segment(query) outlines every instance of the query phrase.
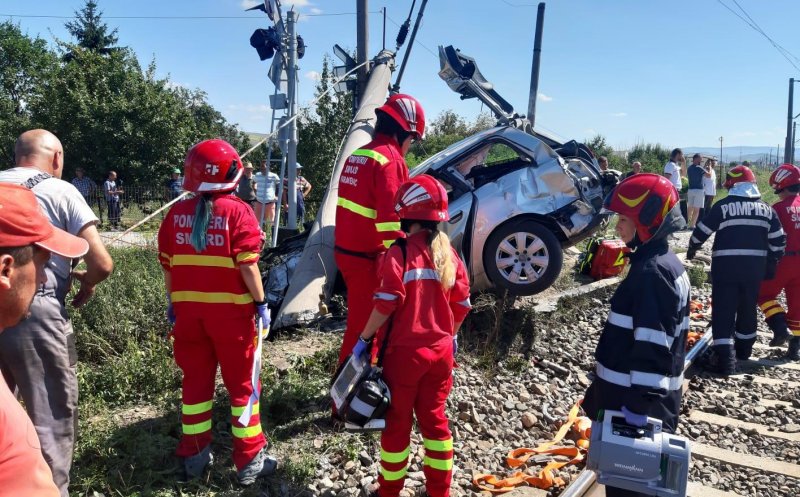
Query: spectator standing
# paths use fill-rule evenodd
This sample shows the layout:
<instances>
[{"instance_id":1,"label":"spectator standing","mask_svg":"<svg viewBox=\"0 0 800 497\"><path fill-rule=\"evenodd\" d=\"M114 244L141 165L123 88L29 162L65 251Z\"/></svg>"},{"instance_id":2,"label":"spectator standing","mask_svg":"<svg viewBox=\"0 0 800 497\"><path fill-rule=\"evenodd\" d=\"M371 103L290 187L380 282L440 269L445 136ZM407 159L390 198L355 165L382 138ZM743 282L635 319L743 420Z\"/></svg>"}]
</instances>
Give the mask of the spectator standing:
<instances>
[{"instance_id":1,"label":"spectator standing","mask_svg":"<svg viewBox=\"0 0 800 497\"><path fill-rule=\"evenodd\" d=\"M255 181L253 177L253 172L254 168L251 162L244 162L244 172L237 186L236 195L238 197L248 204L251 208L255 210L254 204L256 200L256 196Z\"/></svg>"},{"instance_id":2,"label":"spectator standing","mask_svg":"<svg viewBox=\"0 0 800 497\"><path fill-rule=\"evenodd\" d=\"M682 165L685 161L682 150L677 148L670 153L670 159L666 164L664 168L664 177L670 180L670 181L679 193L682 189L681 175Z\"/></svg>"},{"instance_id":3,"label":"spectator standing","mask_svg":"<svg viewBox=\"0 0 800 497\"><path fill-rule=\"evenodd\" d=\"M265 232L269 232L272 225L274 223L277 198L276 188L280 180L279 176L269 170L269 166L266 160L262 160L261 164L260 171L254 175L256 194L255 214L262 229L266 223Z\"/></svg>"},{"instance_id":4,"label":"spectator standing","mask_svg":"<svg viewBox=\"0 0 800 497\"><path fill-rule=\"evenodd\" d=\"M601 155L598 159L598 163L601 171L607 171L608 169L608 161L607 157Z\"/></svg>"},{"instance_id":5,"label":"spectator standing","mask_svg":"<svg viewBox=\"0 0 800 497\"><path fill-rule=\"evenodd\" d=\"M0 184L0 208L4 214L0 218L0 334L8 327L16 325L29 314L31 304L38 287L47 283L46 265L53 252L63 257L74 258L83 256L89 248L87 242L52 226L41 210L33 193L22 185ZM59 497L59 491L54 482L52 473L43 457L39 438L31 421L4 381L0 380L0 484L0 496Z\"/></svg>"},{"instance_id":6,"label":"spectator standing","mask_svg":"<svg viewBox=\"0 0 800 497\"><path fill-rule=\"evenodd\" d=\"M121 212L121 207L120 194L124 192L116 184L117 175L115 171L109 171L107 179L104 183L104 194L108 209L108 216L112 231L119 228Z\"/></svg>"},{"instance_id":7,"label":"spectator standing","mask_svg":"<svg viewBox=\"0 0 800 497\"><path fill-rule=\"evenodd\" d=\"M701 219L705 217L710 211L716 196L717 180L715 169L715 165L713 159L707 159L705 163L705 169L708 174L704 175L703 180L703 187L705 199L703 212L701 214Z\"/></svg>"},{"instance_id":8,"label":"spectator standing","mask_svg":"<svg viewBox=\"0 0 800 497\"><path fill-rule=\"evenodd\" d=\"M642 168L641 162L638 161L634 161L632 165L632 171L625 173L621 179L626 179L634 175L642 173L641 172L641 166Z\"/></svg>"},{"instance_id":9,"label":"spectator standing","mask_svg":"<svg viewBox=\"0 0 800 497\"><path fill-rule=\"evenodd\" d=\"M296 208L298 224L302 226L305 216L305 199L312 189L312 185L300 174L303 168L302 164L298 163L296 164L297 172L296 182L295 184L297 193L296 200ZM288 199L287 195L288 189L288 180L284 180L284 192L282 200L283 211L288 212Z\"/></svg>"},{"instance_id":10,"label":"spectator standing","mask_svg":"<svg viewBox=\"0 0 800 497\"><path fill-rule=\"evenodd\" d=\"M95 194L97 190L97 185L90 179L85 177L85 170L82 168L77 168L75 172L75 178L73 178L72 183L82 195L89 206L92 206Z\"/></svg>"},{"instance_id":11,"label":"spectator standing","mask_svg":"<svg viewBox=\"0 0 800 497\"><path fill-rule=\"evenodd\" d=\"M698 219L700 211L705 205L705 197L703 179L710 175L706 169L700 165L702 157L699 153L695 153L692 159L692 163L688 169L687 173L688 181L687 204L688 214L688 229L693 230Z\"/></svg>"},{"instance_id":12,"label":"spectator standing","mask_svg":"<svg viewBox=\"0 0 800 497\"><path fill-rule=\"evenodd\" d=\"M178 197L183 193L183 181L180 175L180 170L176 168L172 170L172 171L169 179L165 181L166 198L169 200L173 200Z\"/></svg>"},{"instance_id":13,"label":"spectator standing","mask_svg":"<svg viewBox=\"0 0 800 497\"><path fill-rule=\"evenodd\" d=\"M78 387L76 369L75 337L68 315L65 301L70 288L71 277L79 281L80 287L72 302L72 307L79 308L91 298L97 285L111 274L113 263L101 240L96 228L98 219L74 186L60 179L63 171L64 155L61 143L53 134L44 129L26 131L17 140L15 146L16 167L0 173L0 182L20 184L32 190L52 225L84 239L90 247L85 259L87 270L70 272L71 259L53 255L46 266L47 282L35 294L29 318L0 334L0 368L10 389L17 388L37 431L45 459L50 466L55 483L63 497L68 497L69 476L76 433Z\"/></svg>"}]
</instances>

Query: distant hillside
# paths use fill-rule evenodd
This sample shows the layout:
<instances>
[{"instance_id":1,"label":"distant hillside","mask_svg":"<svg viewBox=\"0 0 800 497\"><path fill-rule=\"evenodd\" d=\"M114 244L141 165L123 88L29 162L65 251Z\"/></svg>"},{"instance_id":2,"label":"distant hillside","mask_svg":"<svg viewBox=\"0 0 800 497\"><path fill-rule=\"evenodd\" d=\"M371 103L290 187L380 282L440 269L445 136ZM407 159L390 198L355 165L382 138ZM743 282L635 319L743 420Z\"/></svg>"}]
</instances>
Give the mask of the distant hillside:
<instances>
[{"instance_id":1,"label":"distant hillside","mask_svg":"<svg viewBox=\"0 0 800 497\"><path fill-rule=\"evenodd\" d=\"M777 145L772 147L764 146L723 147L722 152L722 158L724 162L737 161L746 161L756 162L763 161L775 162L777 149ZM720 147L683 147L684 154L690 157L692 154L697 153L718 157L720 153ZM781 162L783 155L783 147L780 151Z\"/></svg>"}]
</instances>

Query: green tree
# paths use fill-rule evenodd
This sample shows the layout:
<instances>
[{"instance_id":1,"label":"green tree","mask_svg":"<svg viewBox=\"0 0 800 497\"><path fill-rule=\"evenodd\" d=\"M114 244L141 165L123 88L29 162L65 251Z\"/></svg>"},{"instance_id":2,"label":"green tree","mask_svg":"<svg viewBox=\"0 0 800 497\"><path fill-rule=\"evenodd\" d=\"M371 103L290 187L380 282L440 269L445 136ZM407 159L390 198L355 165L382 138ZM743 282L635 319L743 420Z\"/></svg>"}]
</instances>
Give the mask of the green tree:
<instances>
[{"instance_id":1,"label":"green tree","mask_svg":"<svg viewBox=\"0 0 800 497\"><path fill-rule=\"evenodd\" d=\"M13 161L13 148L16 137L23 131L31 127L31 106L36 106L41 99L44 90L57 67L57 59L48 49L46 41L40 38L31 38L22 33L19 25L7 21L0 24L0 113L3 117L0 121L0 166L10 165Z\"/></svg>"},{"instance_id":2,"label":"green tree","mask_svg":"<svg viewBox=\"0 0 800 497\"><path fill-rule=\"evenodd\" d=\"M635 145L628 153L628 158L629 162L638 161L642 163L642 171L659 174L663 173L664 166L669 159L670 150L659 144L647 144L641 143Z\"/></svg>"},{"instance_id":3,"label":"green tree","mask_svg":"<svg viewBox=\"0 0 800 497\"><path fill-rule=\"evenodd\" d=\"M477 116L474 121L469 122L451 110L444 110L426 125L426 136L424 141L413 144L405 160L409 167L415 167L427 158L443 150L453 144L465 138L495 125L495 121L491 115L484 113Z\"/></svg>"},{"instance_id":4,"label":"green tree","mask_svg":"<svg viewBox=\"0 0 800 497\"><path fill-rule=\"evenodd\" d=\"M79 11L75 11L75 19L66 23L65 26L69 33L77 40L78 46L93 51L106 54L116 49L114 45L118 42L117 29L110 30L106 23L102 19L102 12L98 10L98 5L96 1L92 0L86 0L84 7Z\"/></svg>"},{"instance_id":5,"label":"green tree","mask_svg":"<svg viewBox=\"0 0 800 497\"><path fill-rule=\"evenodd\" d=\"M617 153L615 151L607 142L606 138L603 135L597 134L592 138L584 143L592 150L596 157L605 156L608 160L609 164L609 168L620 171L625 172L629 169L627 161Z\"/></svg>"}]
</instances>

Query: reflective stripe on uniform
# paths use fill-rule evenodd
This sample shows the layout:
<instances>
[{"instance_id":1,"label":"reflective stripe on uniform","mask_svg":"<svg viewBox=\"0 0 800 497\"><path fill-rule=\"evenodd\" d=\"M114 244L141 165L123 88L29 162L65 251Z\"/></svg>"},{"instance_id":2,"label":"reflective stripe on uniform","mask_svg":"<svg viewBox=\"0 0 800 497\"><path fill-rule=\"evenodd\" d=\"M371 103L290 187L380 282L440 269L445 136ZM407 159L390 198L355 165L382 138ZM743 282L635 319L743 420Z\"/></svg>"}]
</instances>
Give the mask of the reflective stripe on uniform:
<instances>
[{"instance_id":1,"label":"reflective stripe on uniform","mask_svg":"<svg viewBox=\"0 0 800 497\"><path fill-rule=\"evenodd\" d=\"M754 332L749 334L744 334L737 332L736 331L735 336L735 337L739 339L746 340L756 338L757 334L758 333Z\"/></svg>"},{"instance_id":2,"label":"reflective stripe on uniform","mask_svg":"<svg viewBox=\"0 0 800 497\"><path fill-rule=\"evenodd\" d=\"M397 231L401 230L401 224L398 220L398 222L388 222L376 223L376 229L378 232Z\"/></svg>"},{"instance_id":3,"label":"reflective stripe on uniform","mask_svg":"<svg viewBox=\"0 0 800 497\"><path fill-rule=\"evenodd\" d=\"M193 415L200 414L206 412L211 411L213 405L212 401L201 402L203 403L191 404L182 404L182 414L187 415Z\"/></svg>"},{"instance_id":4,"label":"reflective stripe on uniform","mask_svg":"<svg viewBox=\"0 0 800 497\"><path fill-rule=\"evenodd\" d=\"M171 257L169 254L162 252L159 254L161 258L163 258L166 262L170 262L171 261Z\"/></svg>"},{"instance_id":5,"label":"reflective stripe on uniform","mask_svg":"<svg viewBox=\"0 0 800 497\"><path fill-rule=\"evenodd\" d=\"M665 331L641 327L637 327L634 331L634 338L638 341L643 341L666 347L667 349L671 349L672 344L674 340L674 337L668 336Z\"/></svg>"},{"instance_id":6,"label":"reflective stripe on uniform","mask_svg":"<svg viewBox=\"0 0 800 497\"><path fill-rule=\"evenodd\" d=\"M705 225L702 221L698 221L700 222L697 222L696 227L698 228L707 235L711 235L712 234L712 230Z\"/></svg>"},{"instance_id":7,"label":"reflective stripe on uniform","mask_svg":"<svg viewBox=\"0 0 800 497\"><path fill-rule=\"evenodd\" d=\"M381 468L381 476L387 481L394 481L399 480L405 477L407 473L407 468L403 468L397 471L389 471L382 467Z\"/></svg>"},{"instance_id":8,"label":"reflective stripe on uniform","mask_svg":"<svg viewBox=\"0 0 800 497\"><path fill-rule=\"evenodd\" d=\"M375 298L381 300L393 301L398 299L398 297L399 296L384 292L378 292L375 294Z\"/></svg>"},{"instance_id":9,"label":"reflective stripe on uniform","mask_svg":"<svg viewBox=\"0 0 800 497\"><path fill-rule=\"evenodd\" d=\"M213 267L234 268L234 262L230 257L220 256L198 255L191 255L177 254L172 257L171 262L171 267L180 266L194 266Z\"/></svg>"},{"instance_id":10,"label":"reflective stripe on uniform","mask_svg":"<svg viewBox=\"0 0 800 497\"><path fill-rule=\"evenodd\" d=\"M209 292L187 291L176 291L171 293L171 300L173 303L182 302L218 303L247 304L253 302L251 294L237 294L225 292Z\"/></svg>"},{"instance_id":11,"label":"reflective stripe on uniform","mask_svg":"<svg viewBox=\"0 0 800 497\"><path fill-rule=\"evenodd\" d=\"M669 390L679 390L682 386L684 376L672 377L651 373L633 371L629 374L623 373L607 368L598 362L596 365L596 373L598 377L608 382L627 387L633 386L633 384Z\"/></svg>"},{"instance_id":12,"label":"reflective stripe on uniform","mask_svg":"<svg viewBox=\"0 0 800 497\"><path fill-rule=\"evenodd\" d=\"M404 274L403 283L405 284L411 281L424 280L434 280L438 281L439 279L438 275L434 269L417 268L408 271Z\"/></svg>"},{"instance_id":13,"label":"reflective stripe on uniform","mask_svg":"<svg viewBox=\"0 0 800 497\"><path fill-rule=\"evenodd\" d=\"M469 298L465 299L465 300L458 302L458 304L468 308L471 308L471 302Z\"/></svg>"},{"instance_id":14,"label":"reflective stripe on uniform","mask_svg":"<svg viewBox=\"0 0 800 497\"><path fill-rule=\"evenodd\" d=\"M384 247L388 249L389 248L391 247L395 240L384 240L383 243Z\"/></svg>"},{"instance_id":15,"label":"reflective stripe on uniform","mask_svg":"<svg viewBox=\"0 0 800 497\"><path fill-rule=\"evenodd\" d=\"M400 452L388 452L381 448L381 460L388 463L399 463L408 461L408 457L410 453L410 446Z\"/></svg>"},{"instance_id":16,"label":"reflective stripe on uniform","mask_svg":"<svg viewBox=\"0 0 800 497\"><path fill-rule=\"evenodd\" d=\"M373 209L363 206L349 200L339 197L337 201L337 205L361 216L366 217L370 219L377 219L377 211Z\"/></svg>"},{"instance_id":17,"label":"reflective stripe on uniform","mask_svg":"<svg viewBox=\"0 0 800 497\"><path fill-rule=\"evenodd\" d=\"M241 406L233 407L232 405L231 410L232 415L238 418L240 416L244 413L246 406ZM259 403L254 403L252 410L251 415L259 414Z\"/></svg>"},{"instance_id":18,"label":"reflective stripe on uniform","mask_svg":"<svg viewBox=\"0 0 800 497\"><path fill-rule=\"evenodd\" d=\"M724 346L733 345L734 343L734 339L730 338L725 338L727 339L714 339L712 342L712 346Z\"/></svg>"},{"instance_id":19,"label":"reflective stripe on uniform","mask_svg":"<svg viewBox=\"0 0 800 497\"><path fill-rule=\"evenodd\" d=\"M609 314L607 320L608 323L616 326L628 329L633 329L633 320L632 316L623 315L612 311Z\"/></svg>"},{"instance_id":20,"label":"reflective stripe on uniform","mask_svg":"<svg viewBox=\"0 0 800 497\"><path fill-rule=\"evenodd\" d=\"M767 255L767 250L745 249L727 249L725 250L716 250L712 252L712 257L723 256L758 256L762 257Z\"/></svg>"},{"instance_id":21,"label":"reflective stripe on uniform","mask_svg":"<svg viewBox=\"0 0 800 497\"><path fill-rule=\"evenodd\" d=\"M361 156L368 157L378 162L379 164L384 165L388 163L390 160L380 153L373 150L363 149L359 149L350 154L353 156Z\"/></svg>"},{"instance_id":22,"label":"reflective stripe on uniform","mask_svg":"<svg viewBox=\"0 0 800 497\"><path fill-rule=\"evenodd\" d=\"M440 451L442 452L449 451L453 450L453 439L451 438L444 440L432 440L423 438L424 447L428 450Z\"/></svg>"},{"instance_id":23,"label":"reflective stripe on uniform","mask_svg":"<svg viewBox=\"0 0 800 497\"><path fill-rule=\"evenodd\" d=\"M769 233L768 236L769 239L777 238L785 235L785 233L781 227L779 230Z\"/></svg>"},{"instance_id":24,"label":"reflective stripe on uniform","mask_svg":"<svg viewBox=\"0 0 800 497\"><path fill-rule=\"evenodd\" d=\"M254 252L242 252L236 256L236 263L244 263L252 261L258 259L259 254Z\"/></svg>"},{"instance_id":25,"label":"reflective stripe on uniform","mask_svg":"<svg viewBox=\"0 0 800 497\"><path fill-rule=\"evenodd\" d=\"M444 471L448 471L452 470L453 462L452 458L444 460L440 459L430 458L432 457L425 456L423 461L424 465L438 470Z\"/></svg>"},{"instance_id":26,"label":"reflective stripe on uniform","mask_svg":"<svg viewBox=\"0 0 800 497\"><path fill-rule=\"evenodd\" d=\"M262 428L260 423L254 426L242 427L232 426L232 433L234 437L239 438L248 438L256 436L262 433Z\"/></svg>"},{"instance_id":27,"label":"reflective stripe on uniform","mask_svg":"<svg viewBox=\"0 0 800 497\"><path fill-rule=\"evenodd\" d=\"M182 424L182 431L184 435L195 435L203 433L211 430L212 426L212 420L207 420L200 423L192 424Z\"/></svg>"},{"instance_id":28,"label":"reflective stripe on uniform","mask_svg":"<svg viewBox=\"0 0 800 497\"><path fill-rule=\"evenodd\" d=\"M730 219L732 220L725 221L719 224L719 230L732 226L751 226L762 227L766 229L770 229L770 224L768 221L755 219Z\"/></svg>"}]
</instances>

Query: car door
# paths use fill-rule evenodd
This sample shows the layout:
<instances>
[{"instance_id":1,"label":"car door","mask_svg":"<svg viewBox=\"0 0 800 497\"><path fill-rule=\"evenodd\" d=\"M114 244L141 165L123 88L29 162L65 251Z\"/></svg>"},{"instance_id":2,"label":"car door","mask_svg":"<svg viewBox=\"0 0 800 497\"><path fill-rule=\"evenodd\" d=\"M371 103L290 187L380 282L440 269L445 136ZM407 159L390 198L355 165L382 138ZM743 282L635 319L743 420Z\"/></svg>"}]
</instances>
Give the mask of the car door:
<instances>
[{"instance_id":1,"label":"car door","mask_svg":"<svg viewBox=\"0 0 800 497\"><path fill-rule=\"evenodd\" d=\"M445 188L448 193L448 198L450 219L441 224L443 230L448 236L452 245L465 263L469 268L469 256L471 229L471 220L472 208L474 201L472 187L453 171L446 167L439 170L430 172Z\"/></svg>"}]
</instances>

